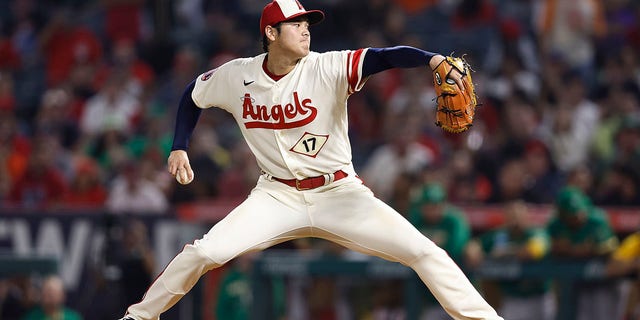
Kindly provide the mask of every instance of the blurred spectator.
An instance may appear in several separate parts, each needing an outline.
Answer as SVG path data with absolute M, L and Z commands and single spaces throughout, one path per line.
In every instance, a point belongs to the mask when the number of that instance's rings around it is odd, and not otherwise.
M 555 216 L 550 221 L 547 227 L 552 240 L 552 248 L 551 253 L 558 257 L 587 258 L 608 255 L 617 247 L 618 241 L 610 226 L 606 212 L 592 205 L 590 199 L 579 190 L 573 187 L 566 187 L 558 191 L 555 202 Z
M 541 88 L 540 78 L 530 70 L 525 69 L 520 57 L 516 56 L 506 55 L 500 62 L 501 69 L 495 74 L 493 78 L 485 84 L 486 96 L 503 101 L 507 99 L 511 96 L 517 96 L 518 93 L 522 95 L 527 99 L 535 99 L 539 95 Z
M 500 129 L 504 131 L 503 134 L 504 144 L 502 152 L 502 157 L 519 156 L 523 151 L 522 146 L 528 142 L 538 129 L 540 124 L 540 120 L 535 108 L 532 104 L 522 92 L 518 91 L 512 95 L 505 97 L 505 100 L 500 110 L 502 116 Z
M 541 5 L 538 29 L 539 40 L 544 54 L 558 55 L 570 65 L 572 69 L 579 69 L 585 80 L 593 80 L 592 68 L 595 61 L 595 45 L 593 39 L 603 37 L 607 31 L 607 28 L 602 0 L 588 0 L 576 2 L 572 0 L 542 0 Z
M 287 317 L 294 319 L 327 320 L 342 320 L 353 319 L 350 315 L 351 311 L 347 304 L 345 289 L 346 289 L 342 282 L 331 277 L 319 276 L 299 279 L 303 281 L 289 282 L 288 290 L 291 291 L 287 301 Z
M 594 179 L 594 175 L 591 168 L 588 166 L 583 164 L 575 168 L 568 173 L 566 177 L 566 186 L 575 187 L 583 193 L 587 195 L 593 195 L 595 182 Z
M 40 305 L 28 312 L 25 316 L 20 319 L 24 320 L 80 320 L 83 318 L 75 311 L 66 307 L 65 308 L 66 296 L 64 285 L 61 278 L 57 276 L 50 276 L 45 278 L 42 284 L 40 296 Z
M 16 276 L 11 276 L 0 278 L 0 318 L 4 320 L 18 320 L 30 309 L 37 305 L 38 294 L 37 289 L 33 283 L 33 277 L 26 275 L 14 275 Z
M 204 1 L 200 0 L 194 0 L 190 1 L 186 0 L 180 0 L 173 3 L 173 10 L 175 13 L 175 20 L 174 29 L 180 33 L 191 34 L 199 34 L 204 31 L 206 22 L 206 13 Z
M 392 194 L 386 202 L 404 216 L 407 217 L 411 206 L 411 196 L 415 188 L 422 183 L 419 175 L 407 173 L 402 173 L 394 180 L 392 188 Z
M 80 122 L 80 127 L 83 134 L 95 136 L 111 130 L 127 135 L 131 133 L 141 110 L 140 101 L 131 93 L 125 89 L 126 81 L 125 74 L 119 72 L 113 74 L 109 77 L 101 90 L 87 101 Z
M 142 32 L 142 19 L 144 4 L 144 0 L 101 0 L 100 3 L 104 7 L 105 15 L 105 29 L 107 38 L 112 44 L 118 41 L 126 38 L 135 41 L 141 40 Z
M 503 161 L 502 165 L 498 170 L 493 193 L 489 201 L 492 203 L 501 203 L 506 201 L 510 201 L 523 198 L 525 193 L 525 185 L 527 177 L 527 173 L 525 169 L 525 161 L 521 158 L 512 157 L 512 158 Z
M 7 166 L 5 165 L 7 156 L 2 148 L 0 148 L 0 209 L 5 202 L 6 198 L 7 198 L 11 188 L 11 178 Z
M 555 215 L 546 226 L 552 242 L 551 253 L 557 259 L 572 259 L 576 260 L 585 259 L 606 258 L 618 247 L 618 240 L 610 225 L 606 212 L 592 205 L 590 199 L 575 187 L 566 187 L 558 192 L 555 203 Z M 615 315 L 617 308 L 618 299 L 616 283 L 609 281 L 587 281 L 577 282 L 572 290 L 577 293 L 577 320 L 606 319 Z
M 46 83 L 46 73 L 43 54 L 39 44 L 40 35 L 44 26 L 50 18 L 47 5 L 33 0 L 15 0 L 11 1 L 5 1 L 7 9 L 4 13 L 8 15 L 5 19 L 1 19 L 3 23 L 0 27 L 7 34 L 7 38 L 18 57 L 19 61 L 8 60 L 8 64 L 18 62 L 18 65 L 14 65 L 15 69 L 10 69 L 15 79 L 16 114 L 21 118 L 30 119 L 34 114 L 35 108 L 40 100 L 40 96 L 45 89 Z
M 68 78 L 74 68 L 85 65 L 87 66 L 96 67 L 102 58 L 103 51 L 101 42 L 91 30 L 77 23 L 77 20 L 73 18 L 73 11 L 69 8 L 59 7 L 52 12 L 51 17 L 45 28 L 39 35 L 39 39 L 43 55 L 46 57 L 46 76 L 48 85 L 53 87 L 64 83 Z
M 391 127 L 388 135 L 391 141 L 378 147 L 373 153 L 361 171 L 361 176 L 366 185 L 381 199 L 385 202 L 389 200 L 393 192 L 392 188 L 396 179 L 403 173 L 416 174 L 433 161 L 434 157 L 433 153 L 430 149 L 418 142 L 418 131 L 417 124 L 407 117 L 402 125 Z
M 170 152 L 173 137 L 166 129 L 168 122 L 167 118 L 159 115 L 151 111 L 151 114 L 146 114 L 137 127 L 135 134 L 127 139 L 122 147 L 124 152 L 130 157 L 138 160 L 140 165 L 142 177 L 156 184 L 162 189 L 165 194 L 169 194 L 171 188 L 175 183 L 173 178 L 166 169 L 166 160 Z
M 372 304 L 371 311 L 367 310 L 371 315 L 365 315 L 365 319 L 376 320 L 402 320 L 406 319 L 406 310 L 405 301 L 402 289 L 407 284 L 400 281 L 386 281 L 377 281 L 370 292 L 372 293 Z
M 143 155 L 139 157 L 140 174 L 142 178 L 155 184 L 164 194 L 168 196 L 172 187 L 175 183 L 175 179 L 171 175 L 166 169 L 165 160 L 166 158 L 161 156 L 160 152 L 150 147 Z
M 567 172 L 587 160 L 592 141 L 594 131 L 599 120 L 599 107 L 586 96 L 587 89 L 583 80 L 574 73 L 569 73 L 562 76 L 565 90 L 556 94 L 557 103 L 546 110 L 540 133 L 543 140 L 549 147 L 554 161 L 562 172 Z
M 635 206 L 640 205 L 640 173 L 636 172 L 632 167 L 625 165 L 615 165 L 604 172 L 601 182 L 595 194 L 595 200 L 599 205 L 614 206 Z
M 172 63 L 167 65 L 171 69 L 158 78 L 159 82 L 155 93 L 154 100 L 165 108 L 169 114 L 176 114 L 178 105 L 186 85 L 193 81 L 198 74 L 202 64 L 202 54 L 195 48 L 189 46 L 185 46 L 178 49 L 173 58 Z
M 628 277 L 624 280 L 630 284 L 628 291 L 623 297 L 623 309 L 621 319 L 636 319 L 640 318 L 640 279 L 638 279 L 640 268 L 640 232 L 637 231 L 625 237 L 618 248 L 614 251 L 607 265 L 607 274 L 612 277 L 619 277 L 623 276 Z
M 156 114 L 154 110 L 149 110 L 136 128 L 135 134 L 127 139 L 126 146 L 132 156 L 136 158 L 145 157 L 150 157 L 152 160 L 161 162 L 163 171 L 166 163 L 166 159 L 170 153 L 173 137 L 166 129 L 170 125 L 167 118 L 160 114 Z
M 454 261 L 461 265 L 464 257 L 464 250 L 471 236 L 470 227 L 462 211 L 458 208 L 448 203 L 446 192 L 442 185 L 435 183 L 428 183 L 421 188 L 413 199 L 409 216 L 409 221 L 421 232 L 437 245 L 446 251 Z M 437 302 L 431 293 L 425 292 L 425 300 L 426 306 L 422 313 L 421 319 L 451 319 Z
M 47 10 L 47 6 L 38 6 L 36 1 L 32 0 L 16 0 L 10 2 L 8 11 L 9 15 L 4 22 L 5 32 L 10 35 L 10 39 L 21 61 L 21 67 L 26 68 L 32 67 L 38 61 L 38 33 L 42 32 L 42 29 L 45 25 L 50 14 Z
M 640 170 L 640 117 L 633 116 L 629 116 L 623 120 L 620 127 L 617 131 L 615 137 L 615 158 L 614 163 L 628 166 L 636 170 Z
M 640 33 L 636 27 L 629 32 L 631 38 L 631 34 L 636 39 L 625 45 L 621 50 L 621 59 L 623 64 L 625 79 L 636 84 L 636 86 L 640 86 L 640 60 L 637 53 L 640 48 Z M 636 4 L 636 12 L 640 11 L 640 6 Z M 640 15 L 640 13 L 636 13 L 636 15 Z
M 10 39 L 9 39 L 0 28 L 0 70 L 15 70 L 19 68 L 21 63 L 20 58 L 16 49 Z
M 501 259 L 516 260 L 523 263 L 543 259 L 549 250 L 549 237 L 545 231 L 532 226 L 526 204 L 518 199 L 504 204 L 505 218 L 505 224 L 497 229 L 485 233 L 468 245 L 469 264 L 476 267 L 485 259 Z M 499 281 L 500 300 L 499 314 L 506 319 L 517 320 L 550 320 L 555 319 L 555 303 L 551 288 L 551 280 L 525 279 Z
M 524 184 L 525 188 L 523 196 L 523 200 L 527 202 L 538 203 L 551 203 L 562 184 L 562 177 L 557 170 L 547 146 L 539 140 L 531 140 L 525 145 L 524 158 L 524 164 L 526 175 Z
M 496 43 L 489 47 L 485 65 L 487 71 L 492 72 L 498 69 L 502 63 L 503 59 L 509 59 L 509 56 L 521 61 L 525 69 L 534 72 L 538 72 L 540 67 L 539 65 L 538 48 L 533 32 L 532 18 L 535 13 L 533 6 L 537 3 L 527 0 L 521 1 L 499 0 L 492 1 L 497 8 L 497 25 L 500 37 Z
M 155 273 L 154 271 L 155 263 L 154 253 L 149 243 L 149 236 L 147 227 L 141 220 L 135 219 L 130 219 L 123 224 L 122 246 L 117 256 L 117 263 L 121 272 L 120 285 L 122 289 L 123 300 L 123 305 L 127 306 L 137 302 L 144 293 L 153 280 Z
M 254 255 L 250 254 L 244 254 L 233 260 L 230 266 L 223 274 L 219 288 L 215 313 L 217 319 L 242 320 L 247 320 L 251 319 L 251 306 L 253 302 L 253 298 L 250 281 L 251 269 Z
M 632 36 L 640 27 L 638 22 L 637 7 L 637 2 L 630 0 L 610 0 L 608 1 L 603 1 L 603 4 L 606 16 L 607 32 L 605 38 L 599 42 L 600 50 L 610 51 L 614 53 L 624 49 L 623 48 L 633 41 Z
M 460 149 L 453 152 L 448 163 L 449 168 L 448 170 L 451 174 L 450 184 L 448 188 L 449 200 L 454 203 L 463 204 L 477 204 L 486 202 L 493 192 L 493 188 L 488 177 L 474 166 L 474 160 L 472 151 L 467 149 Z
M 608 85 L 600 89 L 601 93 L 600 102 L 600 119 L 595 129 L 592 146 L 592 156 L 595 163 L 594 164 L 601 168 L 608 166 L 616 160 L 616 141 L 618 131 L 625 125 L 632 123 L 626 118 L 633 118 L 638 114 L 640 103 L 640 91 L 636 85 L 630 82 L 625 82 L 620 85 Z
M 480 24 L 489 24 L 493 22 L 496 14 L 496 8 L 490 1 L 482 0 L 461 0 L 459 3 L 453 16 L 453 27 L 460 28 L 471 27 Z
M 31 142 L 27 136 L 20 131 L 18 120 L 11 110 L 4 110 L 0 108 L 0 164 L 4 169 L 1 171 L 6 171 L 7 175 L 2 178 L 7 180 L 3 183 L 15 183 L 26 171 L 28 159 L 31 152 Z
M 87 147 L 89 155 L 97 160 L 101 167 L 105 169 L 107 174 L 106 180 L 110 182 L 114 175 L 117 174 L 117 169 L 126 162 L 131 156 L 130 152 L 126 145 L 128 141 L 125 135 L 115 130 L 107 130 L 101 135 L 89 139 L 89 145 Z
M 55 166 L 55 145 L 51 145 L 50 141 L 55 141 L 55 138 L 45 136 L 41 136 L 34 143 L 33 149 L 30 153 L 24 173 L 15 180 L 12 186 L 9 196 L 9 202 L 28 208 L 48 209 L 60 205 L 68 186 L 63 173 L 60 169 Z
M 107 197 L 107 189 L 105 188 L 100 169 L 96 162 L 89 158 L 79 159 L 75 165 L 75 171 L 70 183 L 69 188 L 63 197 L 63 206 L 70 208 L 98 209 L 103 207 Z
M 59 136 L 61 145 L 65 149 L 74 150 L 79 140 L 79 130 L 77 120 L 73 115 L 70 93 L 64 89 L 48 89 L 42 96 L 41 102 L 33 123 L 33 131 Z
M 221 199 L 238 199 L 246 197 L 250 192 L 260 174 L 259 168 L 256 164 L 255 158 L 250 151 L 247 144 L 243 142 L 239 142 L 234 145 L 231 151 L 231 155 L 230 166 L 225 169 L 216 183 L 216 188 L 218 195 Z
M 108 60 L 101 67 L 96 76 L 96 81 L 98 86 L 113 74 L 122 73 L 123 90 L 135 97 L 141 99 L 147 96 L 153 87 L 155 77 L 155 73 L 149 64 L 139 58 L 135 42 L 130 38 L 120 38 L 112 46 Z
M 441 133 L 441 130 L 433 125 L 435 122 L 435 102 L 436 94 L 430 78 L 422 76 L 423 70 L 419 69 L 400 69 L 400 73 L 402 77 L 402 85 L 395 89 L 388 99 L 385 109 L 385 125 L 387 130 L 391 130 L 391 128 L 400 127 L 406 124 L 409 114 L 412 122 L 417 123 L 420 131 L 431 131 L 432 134 Z
M 148 180 L 141 175 L 139 164 L 133 160 L 129 160 L 122 165 L 119 172 L 108 191 L 108 197 L 106 202 L 106 206 L 109 211 L 119 214 L 131 213 L 164 214 L 169 207 L 166 196 L 158 185 Z
M 486 43 L 492 42 L 496 36 L 495 28 L 496 26 L 496 7 L 492 1 L 486 0 L 460 0 L 462 1 L 452 2 L 457 4 L 455 10 L 451 16 L 451 30 L 455 32 L 451 34 L 458 38 L 454 46 L 460 52 L 468 53 L 467 59 L 473 62 L 473 65 L 480 65 L 486 57 Z
M 190 163 L 193 170 L 199 172 L 198 176 L 193 182 L 188 185 L 180 185 L 174 184 L 175 188 L 172 193 L 171 197 L 172 201 L 178 203 L 205 198 L 213 198 L 219 195 L 221 192 L 225 194 L 224 198 L 239 196 L 242 195 L 234 195 L 235 192 L 241 193 L 248 192 L 247 188 L 249 184 L 248 181 L 254 180 L 255 177 L 248 177 L 241 173 L 246 170 L 245 165 L 250 165 L 244 162 L 251 160 L 253 156 L 245 160 L 245 156 L 250 154 L 244 153 L 246 146 L 237 146 L 231 153 L 219 144 L 218 135 L 212 127 L 204 126 L 198 129 L 200 133 L 194 136 L 190 146 Z M 224 177 L 222 176 L 225 169 L 228 169 Z M 221 183 L 222 179 L 228 180 Z M 237 170 L 229 169 L 236 168 Z
M 0 67 L 0 110 L 3 112 L 13 112 L 16 107 L 16 98 L 14 94 L 14 82 L 12 77 L 10 73 L 4 72 Z
M 88 281 L 82 285 L 79 307 L 84 315 L 93 320 L 110 320 L 121 316 L 122 310 L 126 308 L 130 303 L 140 299 L 155 276 L 155 253 L 150 243 L 151 237 L 145 221 L 136 215 L 117 215 L 107 214 L 101 216 L 95 232 L 104 239 L 95 248 L 95 252 L 88 266 Z

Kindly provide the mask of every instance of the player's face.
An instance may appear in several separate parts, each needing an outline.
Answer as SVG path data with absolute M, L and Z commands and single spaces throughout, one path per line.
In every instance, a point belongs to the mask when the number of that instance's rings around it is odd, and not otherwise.
M 299 21 L 282 22 L 280 32 L 277 42 L 278 41 L 279 46 L 283 51 L 300 58 L 305 57 L 310 52 L 310 38 L 309 23 L 304 20 Z

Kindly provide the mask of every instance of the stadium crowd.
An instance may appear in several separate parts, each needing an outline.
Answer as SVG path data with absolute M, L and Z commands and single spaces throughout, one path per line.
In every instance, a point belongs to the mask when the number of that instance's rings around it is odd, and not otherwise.
M 472 131 L 459 135 L 447 135 L 433 125 L 434 107 L 430 73 L 425 69 L 395 70 L 372 77 L 362 92 L 350 98 L 351 136 L 356 167 L 374 191 L 387 201 L 406 206 L 406 189 L 435 174 L 454 193 L 451 200 L 460 203 L 496 203 L 516 199 L 537 203 L 549 203 L 560 186 L 577 182 L 599 205 L 639 205 L 640 81 L 638 4 L 627 0 L 591 1 L 497 1 L 481 0 L 441 1 L 310 1 L 305 5 L 327 11 L 327 21 L 313 30 L 315 51 L 401 44 L 412 45 L 447 54 L 465 55 L 475 69 L 474 76 L 482 104 Z M 108 207 L 113 210 L 162 212 L 175 203 L 220 197 L 243 197 L 252 186 L 258 173 L 230 118 L 222 112 L 207 112 L 196 132 L 190 150 L 198 178 L 190 187 L 177 187 L 163 171 L 172 138 L 173 120 L 181 91 L 194 77 L 235 57 L 260 53 L 256 22 L 263 4 L 259 1 L 175 1 L 168 5 L 158 1 L 49 1 L 15 0 L 0 4 L 0 164 L 0 204 L 25 208 Z
M 327 20 L 312 29 L 314 51 L 410 45 L 445 54 L 464 55 L 475 70 L 473 75 L 481 102 L 473 128 L 462 134 L 447 134 L 434 125 L 435 108 L 431 74 L 427 68 L 386 71 L 369 79 L 362 91 L 349 98 L 353 163 L 368 187 L 429 234 L 443 225 L 420 221 L 422 201 L 460 205 L 505 205 L 509 228 L 529 228 L 521 219 L 522 203 L 555 204 L 559 212 L 584 213 L 597 206 L 640 207 L 640 4 L 633 0 L 305 0 L 305 7 L 325 10 Z M 258 20 L 266 1 L 148 0 L 69 0 L 59 1 L 13 0 L 0 2 L 0 209 L 14 212 L 98 209 L 112 212 L 165 214 L 175 205 L 205 200 L 245 198 L 260 173 L 231 116 L 214 108 L 203 113 L 188 151 L 197 178 L 188 186 L 179 186 L 166 171 L 165 162 L 171 147 L 174 117 L 183 88 L 198 75 L 233 58 L 261 53 Z M 476 239 L 462 235 L 455 257 L 472 267 L 487 256 L 503 254 L 496 241 L 505 234 L 497 230 Z M 533 238 L 535 250 L 516 255 L 524 260 L 567 251 L 567 243 L 553 241 L 553 232 L 564 227 L 549 227 L 542 240 L 534 230 L 513 242 L 524 247 Z M 607 236 L 583 253 L 587 255 L 611 254 L 616 247 Z M 537 283 L 533 294 L 547 304 L 548 283 Z M 599 220 L 595 223 L 608 235 L 611 227 Z M 570 205 L 564 197 L 577 197 L 578 208 Z M 423 187 L 443 191 L 434 198 Z M 576 234 L 574 242 L 587 241 Z

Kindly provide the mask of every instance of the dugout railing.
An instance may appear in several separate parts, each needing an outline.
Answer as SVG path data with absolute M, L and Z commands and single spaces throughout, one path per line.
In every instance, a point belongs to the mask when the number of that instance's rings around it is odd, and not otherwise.
M 422 283 L 413 270 L 400 264 L 373 257 L 365 260 L 350 261 L 345 259 L 281 252 L 269 252 L 258 257 L 254 265 L 252 281 L 254 298 L 252 320 L 272 320 L 273 313 L 271 301 L 269 296 L 271 279 L 276 278 L 315 277 L 351 277 L 368 279 L 373 282 L 382 280 L 393 279 L 404 281 L 404 298 L 407 320 L 418 320 L 422 306 L 420 298 Z M 556 316 L 557 320 L 575 320 L 576 297 L 575 284 L 579 282 L 607 280 L 605 272 L 606 261 L 598 260 L 573 260 L 545 259 L 540 261 L 523 263 L 511 260 L 488 260 L 472 272 L 466 272 L 474 281 L 483 280 L 549 279 L 553 279 L 558 299 Z

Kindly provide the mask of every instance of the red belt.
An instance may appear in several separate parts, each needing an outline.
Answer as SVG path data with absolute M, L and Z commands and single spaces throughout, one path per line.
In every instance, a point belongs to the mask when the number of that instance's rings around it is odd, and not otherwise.
M 333 182 L 337 181 L 344 178 L 348 176 L 348 174 L 341 170 L 339 170 L 332 174 L 328 174 L 304 179 L 300 180 L 294 179 L 283 179 L 275 177 L 272 178 L 277 181 L 285 184 L 289 186 L 294 187 L 298 190 L 308 190 L 323 186 L 331 183 L 331 179 L 330 175 L 333 175 Z M 326 180 L 329 179 L 329 182 Z

